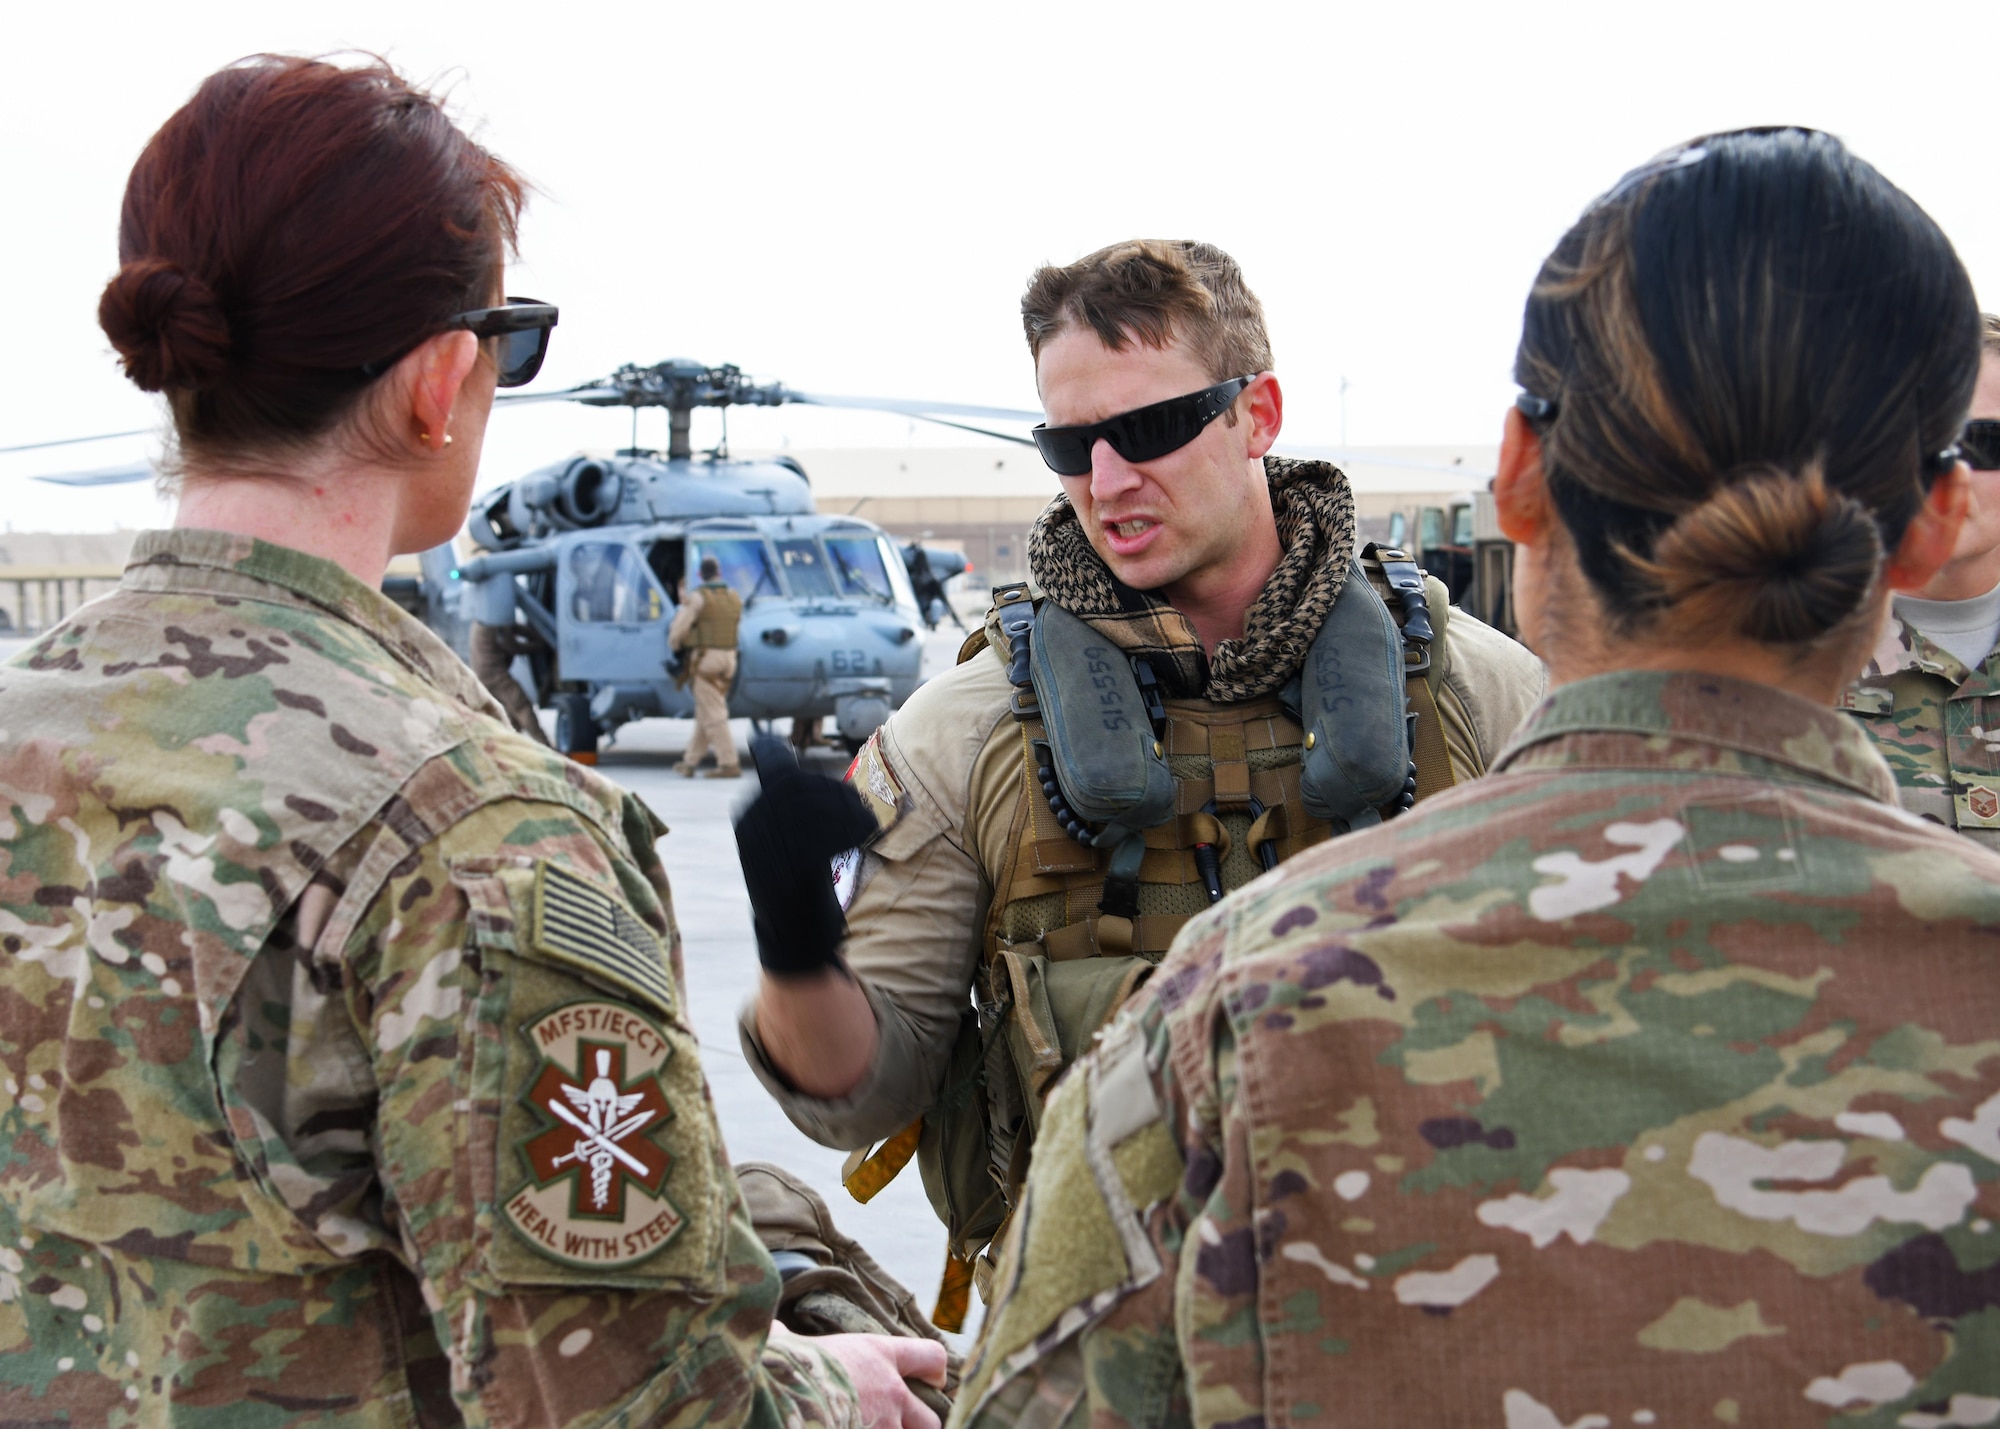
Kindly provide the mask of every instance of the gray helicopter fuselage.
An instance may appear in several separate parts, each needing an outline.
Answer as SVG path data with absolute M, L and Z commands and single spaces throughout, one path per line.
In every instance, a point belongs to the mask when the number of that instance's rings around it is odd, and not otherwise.
M 484 552 L 455 569 L 460 614 L 490 625 L 526 625 L 545 648 L 534 664 L 538 703 L 587 694 L 592 722 L 604 733 L 635 717 L 691 715 L 693 691 L 678 681 L 667 636 L 679 601 L 698 580 L 699 562 L 712 555 L 745 604 L 738 635 L 739 669 L 729 700 L 732 715 L 757 719 L 834 717 L 842 738 L 858 744 L 918 685 L 923 623 L 902 557 L 880 528 L 857 518 L 817 513 L 803 471 L 790 460 L 665 459 L 646 452 L 613 456 L 582 456 L 538 470 L 476 501 L 468 531 Z

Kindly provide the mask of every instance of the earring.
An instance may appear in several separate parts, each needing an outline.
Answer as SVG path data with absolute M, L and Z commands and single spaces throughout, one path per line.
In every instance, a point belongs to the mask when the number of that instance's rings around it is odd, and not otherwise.
M 427 429 L 420 433 L 420 445 L 428 445 L 430 441 L 430 434 Z M 450 446 L 453 442 L 453 436 L 447 432 L 443 435 L 442 446 Z

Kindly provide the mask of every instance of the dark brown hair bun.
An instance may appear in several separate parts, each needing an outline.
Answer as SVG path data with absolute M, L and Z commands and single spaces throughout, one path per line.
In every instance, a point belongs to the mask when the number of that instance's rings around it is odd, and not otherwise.
M 205 283 L 170 261 L 144 256 L 125 265 L 106 287 L 99 305 L 99 322 L 121 357 L 127 376 L 144 391 L 159 391 L 170 387 L 198 391 L 222 375 L 228 366 L 230 343 L 229 322 L 217 297 Z
M 1650 558 L 1627 552 L 1626 559 L 1652 582 L 1677 634 L 1697 640 L 1703 632 L 1725 633 L 1766 643 L 1806 643 L 1835 628 L 1859 610 L 1872 589 L 1883 551 L 1877 523 L 1862 502 L 1831 490 L 1817 465 L 1798 475 L 1767 469 L 1738 477 L 1683 513 L 1659 534 Z

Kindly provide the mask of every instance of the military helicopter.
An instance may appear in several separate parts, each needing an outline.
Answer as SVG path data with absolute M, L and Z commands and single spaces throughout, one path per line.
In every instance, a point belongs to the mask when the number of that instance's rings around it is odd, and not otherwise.
M 840 742 L 855 750 L 918 684 L 923 632 L 939 619 L 943 581 L 965 570 L 960 552 L 894 544 L 882 528 L 857 517 L 817 513 L 805 468 L 792 458 L 740 459 L 727 455 L 726 408 L 800 403 L 895 412 L 1020 443 L 1028 438 L 948 420 L 951 416 L 1034 422 L 1040 414 L 1012 409 L 810 394 L 750 379 L 737 367 L 673 360 L 649 366 L 626 365 L 607 377 L 557 392 L 500 395 L 499 404 L 557 401 L 633 408 L 635 444 L 608 456 L 577 455 L 541 468 L 475 499 L 466 532 L 480 553 L 462 561 L 448 546 L 423 554 L 421 577 L 384 585 L 464 651 L 469 622 L 513 628 L 525 649 L 536 704 L 555 710 L 557 748 L 589 758 L 601 737 L 636 717 L 691 715 L 693 693 L 677 684 L 667 634 L 680 591 L 706 556 L 745 602 L 731 714 L 761 723 L 782 716 L 814 728 L 831 715 Z M 705 454 L 692 450 L 691 419 L 696 406 L 724 410 L 724 442 Z M 665 453 L 636 445 L 637 411 L 662 406 L 670 419 Z
M 558 401 L 633 409 L 633 443 L 609 455 L 577 453 L 475 497 L 465 531 L 477 553 L 465 558 L 450 544 L 420 554 L 418 576 L 389 576 L 382 589 L 468 657 L 473 623 L 495 627 L 526 661 L 530 699 L 555 713 L 555 744 L 585 761 L 627 721 L 650 716 L 687 717 L 693 713 L 692 690 L 680 681 L 667 633 L 680 596 L 706 556 L 745 601 L 730 714 L 758 723 L 789 717 L 797 738 L 832 717 L 838 741 L 855 750 L 919 684 L 923 632 L 951 612 L 942 585 L 967 567 L 961 552 L 895 543 L 879 526 L 858 517 L 818 513 L 805 469 L 794 458 L 734 459 L 727 452 L 727 408 L 791 403 L 892 412 L 1022 444 L 1028 437 L 950 419 L 1037 422 L 1039 412 L 882 398 L 817 395 L 752 380 L 738 368 L 672 360 L 648 366 L 627 365 L 606 377 L 558 391 L 499 394 L 497 405 Z M 153 468 L 144 464 L 39 478 L 78 487 L 149 479 Z M 693 451 L 690 426 L 696 406 L 722 409 L 724 440 L 711 451 Z M 670 443 L 664 453 L 637 445 L 638 410 L 666 408 Z

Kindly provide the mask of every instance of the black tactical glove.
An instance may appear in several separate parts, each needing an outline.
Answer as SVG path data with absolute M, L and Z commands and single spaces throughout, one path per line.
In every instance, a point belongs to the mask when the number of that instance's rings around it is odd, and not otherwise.
M 735 818 L 735 835 L 750 901 L 760 961 L 766 970 L 777 975 L 809 973 L 839 964 L 838 949 L 847 927 L 833 887 L 832 858 L 860 845 L 877 831 L 878 823 L 858 794 L 846 783 L 799 767 L 787 742 L 770 734 L 752 738 L 750 748 L 761 786 L 758 794 Z

